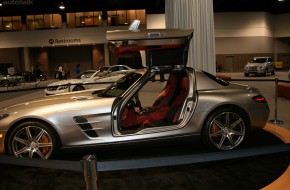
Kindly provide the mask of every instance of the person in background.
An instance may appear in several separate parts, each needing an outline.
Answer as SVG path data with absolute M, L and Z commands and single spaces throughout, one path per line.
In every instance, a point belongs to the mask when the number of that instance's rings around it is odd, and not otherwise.
M 42 75 L 41 69 L 40 71 L 38 64 L 37 66 L 36 64 L 34 71 L 33 71 L 37 79 L 40 79 L 40 75 Z
M 67 79 L 67 76 L 68 68 L 66 63 L 64 63 L 62 71 L 62 75 L 63 79 Z
M 63 70 L 61 65 L 59 65 L 58 70 L 58 78 L 60 81 L 63 77 L 62 78 L 63 72 Z

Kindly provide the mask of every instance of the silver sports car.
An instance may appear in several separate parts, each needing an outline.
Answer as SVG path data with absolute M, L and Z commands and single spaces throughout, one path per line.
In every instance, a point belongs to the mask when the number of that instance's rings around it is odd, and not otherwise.
M 171 141 L 177 138 L 200 136 L 204 143 L 215 150 L 229 150 L 237 148 L 246 138 L 248 133 L 254 128 L 263 128 L 268 120 L 269 110 L 267 102 L 257 88 L 244 85 L 226 82 L 207 72 L 186 67 L 187 63 L 188 47 L 193 35 L 193 30 L 173 29 L 163 29 L 161 30 L 112 31 L 107 32 L 108 43 L 111 56 L 135 55 L 139 53 L 146 65 L 144 69 L 132 71 L 105 89 L 98 89 L 61 94 L 25 102 L 5 108 L 0 110 L 0 152 L 21 157 L 39 157 L 47 160 L 61 151 L 69 149 L 95 147 L 106 145 L 116 145 L 120 146 L 130 143 L 157 141 L 167 139 Z

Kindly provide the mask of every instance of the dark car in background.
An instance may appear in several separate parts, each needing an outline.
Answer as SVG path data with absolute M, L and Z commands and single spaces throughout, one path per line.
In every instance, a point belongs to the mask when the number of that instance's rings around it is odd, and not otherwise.
M 41 74 L 36 74 L 32 72 L 26 71 L 22 72 L 20 72 L 13 74 L 16 76 L 22 76 L 23 78 L 24 79 L 20 82 L 36 82 L 38 80 L 43 81 L 47 80 L 47 76 L 40 73 Z

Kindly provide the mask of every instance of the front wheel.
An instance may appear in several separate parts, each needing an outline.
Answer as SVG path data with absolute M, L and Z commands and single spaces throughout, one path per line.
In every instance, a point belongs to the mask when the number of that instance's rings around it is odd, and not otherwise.
M 217 150 L 229 150 L 237 148 L 241 144 L 245 138 L 246 134 L 246 121 L 244 116 L 239 112 L 227 108 L 225 109 L 221 109 L 216 111 L 211 114 L 205 123 L 203 127 L 202 136 L 203 141 L 211 148 Z
M 58 148 L 58 142 L 55 133 L 46 125 L 42 123 L 38 122 L 27 122 L 20 124 L 13 129 L 10 134 L 8 138 L 8 143 L 7 145 L 8 149 L 8 153 L 17 157 L 40 158 L 44 159 L 48 159 L 57 154 Z
M 11 83 L 7 80 L 4 80 L 0 83 L 4 86 L 9 86 L 10 84 Z
M 268 68 L 267 70 L 266 68 L 263 74 L 265 76 L 267 76 L 268 72 Z
M 273 71 L 272 69 L 271 75 L 275 75 L 275 68 L 273 68 Z

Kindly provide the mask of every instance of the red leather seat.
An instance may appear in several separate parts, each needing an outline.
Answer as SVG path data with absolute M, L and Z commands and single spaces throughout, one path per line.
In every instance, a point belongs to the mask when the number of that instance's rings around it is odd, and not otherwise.
M 175 91 L 177 87 L 177 75 L 175 74 L 171 74 L 168 79 L 168 81 L 165 87 L 158 97 L 156 99 L 153 104 L 152 108 L 155 109 L 157 109 L 163 106 L 168 106 L 172 101 L 174 97 Z
M 155 121 L 164 119 L 167 115 L 168 112 L 170 108 L 169 104 L 171 103 L 174 97 L 175 90 L 177 86 L 177 77 L 175 74 L 171 74 L 168 80 L 166 85 L 163 90 L 154 102 L 152 107 L 150 108 L 154 111 L 153 112 L 140 115 L 137 113 L 132 109 L 130 109 L 126 108 L 123 113 L 122 116 L 123 120 L 122 121 L 122 127 L 126 127 L 125 128 L 134 126 L 142 124 L 146 121 L 150 123 L 149 121 Z
M 183 76 L 181 80 L 181 88 L 179 93 L 175 100 L 174 100 L 170 106 L 170 109 L 166 119 L 168 122 L 172 122 L 174 123 L 178 121 L 182 108 L 182 106 L 185 100 L 188 95 L 189 87 L 189 80 L 187 76 Z
M 173 75 L 172 79 L 173 81 L 173 77 L 176 84 L 176 88 L 166 91 L 167 88 L 160 94 L 163 95 L 170 91 L 171 94 L 167 96 L 159 96 L 160 98 L 158 104 L 154 103 L 153 108 L 155 111 L 148 114 L 143 124 L 148 126 L 157 125 L 162 125 L 171 124 L 177 122 L 178 122 L 179 117 L 182 109 L 182 106 L 188 94 L 189 86 L 189 80 L 187 76 L 179 76 Z

